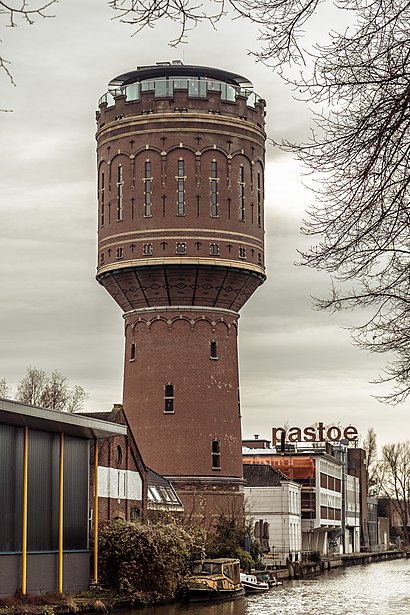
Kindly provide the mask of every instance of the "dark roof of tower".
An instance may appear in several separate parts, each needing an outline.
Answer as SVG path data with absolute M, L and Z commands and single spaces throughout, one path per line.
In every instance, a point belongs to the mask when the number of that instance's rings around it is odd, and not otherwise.
M 155 65 L 139 67 L 135 70 L 120 75 L 111 80 L 108 85 L 108 90 L 114 90 L 138 82 L 157 78 L 170 76 L 175 77 L 197 77 L 205 79 L 214 79 L 249 90 L 253 90 L 253 84 L 247 79 L 237 74 L 220 69 L 202 66 L 186 65 L 179 63 L 164 62 Z
M 243 464 L 243 475 L 246 483 L 245 486 L 250 487 L 257 487 L 280 486 L 281 482 L 285 480 L 287 481 L 291 480 L 285 474 L 280 471 L 275 469 L 268 465 L 262 464 Z

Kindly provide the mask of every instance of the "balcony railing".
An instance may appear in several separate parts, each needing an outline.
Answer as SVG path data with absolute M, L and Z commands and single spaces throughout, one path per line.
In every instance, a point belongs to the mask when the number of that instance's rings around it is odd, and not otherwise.
M 140 100 L 142 92 L 154 92 L 155 98 L 173 98 L 175 91 L 187 91 L 189 97 L 206 99 L 211 92 L 220 92 L 221 96 L 221 100 L 228 102 L 235 102 L 238 96 L 244 96 L 247 100 L 247 105 L 254 107 L 256 103 L 260 100 L 259 96 L 251 90 L 241 88 L 221 81 L 196 78 L 171 77 L 166 79 L 155 79 L 134 83 L 105 93 L 99 100 L 98 105 L 105 103 L 109 106 L 115 105 L 115 97 L 121 95 L 125 95 L 127 101 L 133 101 Z

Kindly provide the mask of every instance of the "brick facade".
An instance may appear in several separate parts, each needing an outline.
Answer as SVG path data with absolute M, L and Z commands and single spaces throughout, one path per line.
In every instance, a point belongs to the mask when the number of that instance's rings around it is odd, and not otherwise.
M 127 425 L 128 429 L 128 436 L 117 436 L 98 440 L 98 458 L 99 474 L 111 470 L 114 474 L 118 473 L 116 478 L 120 488 L 116 494 L 112 493 L 113 497 L 105 497 L 104 488 L 99 477 L 99 497 L 98 510 L 100 523 L 119 518 L 126 520 L 133 520 L 145 516 L 147 509 L 147 470 L 137 447 L 121 406 L 114 406 L 112 413 L 95 413 L 88 415 L 95 418 L 99 417 L 110 422 Z M 93 497 L 95 480 L 94 465 L 94 451 L 95 441 L 92 440 L 90 454 L 90 509 L 91 527 L 93 527 L 94 513 L 94 501 Z M 141 489 L 137 491 L 140 497 L 136 498 L 129 497 L 132 492 L 128 484 L 129 472 L 133 476 L 138 475 L 141 480 Z M 127 479 L 126 488 L 120 481 L 125 475 Z M 117 485 L 111 485 L 111 491 L 117 491 Z

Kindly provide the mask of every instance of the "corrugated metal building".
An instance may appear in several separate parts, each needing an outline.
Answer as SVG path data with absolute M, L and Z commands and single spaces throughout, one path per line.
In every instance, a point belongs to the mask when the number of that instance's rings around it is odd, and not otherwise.
M 55 591 L 79 591 L 88 589 L 90 574 L 89 529 L 89 470 L 90 440 L 126 434 L 126 427 L 86 417 L 31 406 L 0 398 L 0 595 L 12 595 L 18 590 L 24 594 Z

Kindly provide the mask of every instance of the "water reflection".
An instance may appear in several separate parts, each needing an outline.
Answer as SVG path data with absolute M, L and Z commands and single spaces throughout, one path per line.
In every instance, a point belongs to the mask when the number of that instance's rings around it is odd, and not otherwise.
M 122 611 L 121 615 L 410 615 L 410 560 L 397 560 L 390 562 L 386 562 L 337 570 L 313 579 L 289 582 L 280 587 L 274 588 L 265 594 L 248 597 L 231 602 L 207 605 L 195 605 L 183 606 L 175 605 L 135 611 Z

